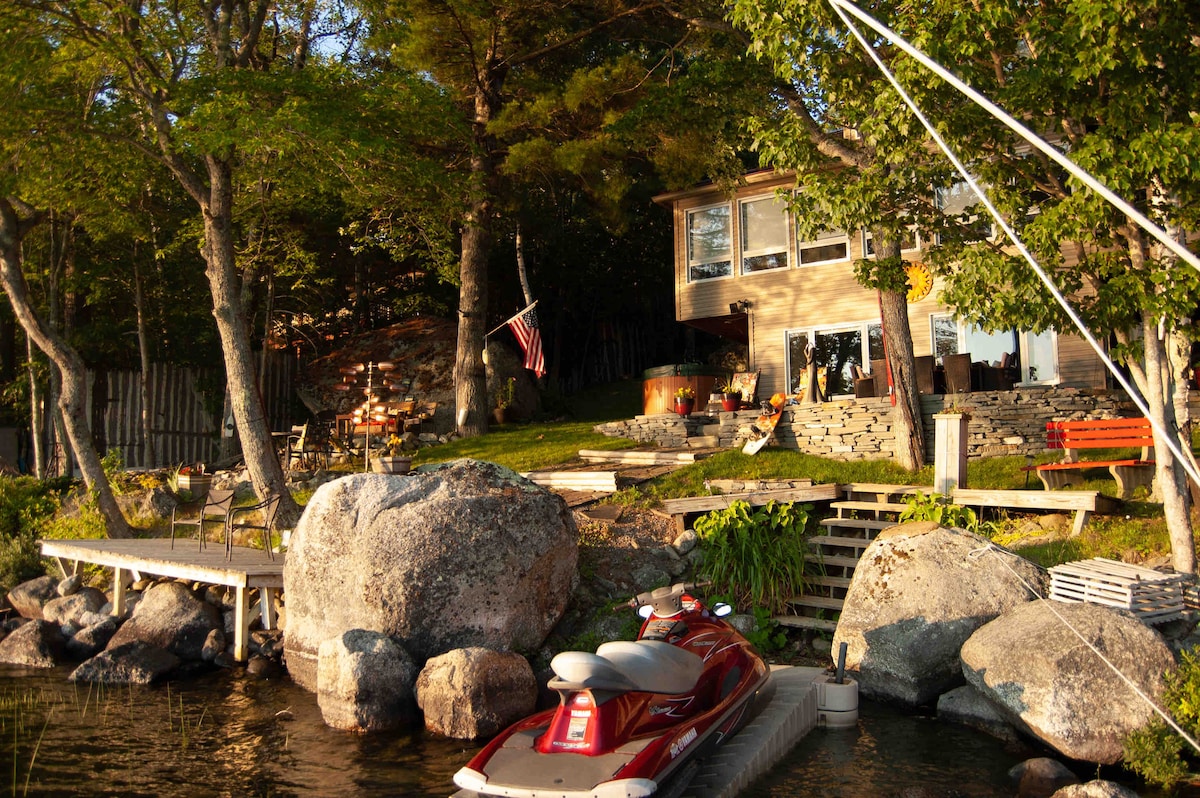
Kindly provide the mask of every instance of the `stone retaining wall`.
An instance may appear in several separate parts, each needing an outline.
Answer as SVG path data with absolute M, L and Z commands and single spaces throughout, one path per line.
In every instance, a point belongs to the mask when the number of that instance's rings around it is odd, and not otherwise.
M 934 428 L 932 414 L 960 409 L 969 413 L 968 454 L 972 457 L 1039 454 L 1045 451 L 1047 421 L 1139 416 L 1139 411 L 1123 392 L 1064 388 L 1031 387 L 1008 391 L 921 396 L 928 462 L 933 462 Z M 816 405 L 790 405 L 776 429 L 776 442 L 781 446 L 840 460 L 894 458 L 890 400 L 883 398 L 837 400 Z M 646 415 L 596 426 L 594 431 L 612 437 L 622 437 L 671 448 L 687 446 L 689 437 L 714 436 L 723 449 L 739 446 L 745 435 L 741 432 L 759 416 L 756 411 L 721 412 L 713 418 L 698 412 L 686 418 L 673 414 Z M 1193 414 L 1200 410 L 1200 395 L 1192 393 Z

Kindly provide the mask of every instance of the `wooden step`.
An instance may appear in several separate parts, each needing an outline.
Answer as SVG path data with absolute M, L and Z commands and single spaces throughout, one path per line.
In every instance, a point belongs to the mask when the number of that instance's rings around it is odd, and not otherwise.
M 792 628 L 797 628 L 812 629 L 821 631 L 834 632 L 837 628 L 837 621 L 828 619 L 794 615 L 784 615 L 774 617 L 773 620 L 780 625 Z
M 615 492 L 617 489 L 616 472 L 610 471 L 540 471 L 536 472 L 525 472 L 520 475 L 543 487 L 587 491 Z
M 788 604 L 805 607 L 809 607 L 826 610 L 836 610 L 840 611 L 844 605 L 844 599 L 836 598 L 805 594 L 805 595 L 795 597 L 788 600 Z
M 705 486 L 715 493 L 735 493 L 805 488 L 813 486 L 813 480 L 806 478 L 798 478 L 789 480 L 718 479 L 706 480 Z
M 932 492 L 932 487 L 923 486 L 894 485 L 875 483 L 845 483 L 840 486 L 845 497 L 849 500 L 869 500 L 861 497 L 871 496 L 887 498 L 907 496 L 918 493 L 927 494 Z
M 821 575 L 805 576 L 806 586 L 813 589 L 824 587 L 834 589 L 848 589 L 852 580 L 846 577 L 838 577 Z
M 828 527 L 831 533 L 835 528 L 842 529 L 861 529 L 865 532 L 874 532 L 896 526 L 896 522 L 885 520 L 881 521 L 876 518 L 822 518 L 821 526 Z
M 696 461 L 697 456 L 694 452 L 624 449 L 626 450 L 579 450 L 579 458 L 589 462 L 605 462 L 635 464 L 677 463 L 691 463 Z
M 817 556 L 812 562 L 825 566 L 837 566 L 855 568 L 859 562 L 859 558 L 836 555 Z
M 809 539 L 810 544 L 823 547 L 851 548 L 861 550 L 866 548 L 873 542 L 870 538 L 856 537 L 849 537 L 830 535 L 816 535 Z
M 831 508 L 836 509 L 840 512 L 844 511 L 881 512 L 888 512 L 898 514 L 909 508 L 906 504 L 900 503 L 880 502 L 858 501 L 836 501 L 831 503 Z

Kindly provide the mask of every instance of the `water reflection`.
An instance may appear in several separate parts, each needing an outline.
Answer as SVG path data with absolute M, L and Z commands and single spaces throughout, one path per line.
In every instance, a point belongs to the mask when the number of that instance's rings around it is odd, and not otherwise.
M 341 732 L 325 726 L 315 697 L 285 678 L 258 681 L 237 671 L 214 673 L 153 688 L 71 685 L 64 670 L 30 672 L 0 669 L 0 795 L 59 796 L 65 795 L 178 796 L 334 796 L 341 798 L 396 796 L 443 798 L 453 793 L 452 775 L 479 747 L 418 732 L 364 735 Z M 864 702 L 858 729 L 811 732 L 774 770 L 742 794 L 743 798 L 889 798 L 910 787 L 930 788 L 930 794 L 968 798 L 1011 798 L 1014 792 L 1005 775 L 1013 764 L 1044 753 L 1025 746 L 1007 746 L 981 733 Z

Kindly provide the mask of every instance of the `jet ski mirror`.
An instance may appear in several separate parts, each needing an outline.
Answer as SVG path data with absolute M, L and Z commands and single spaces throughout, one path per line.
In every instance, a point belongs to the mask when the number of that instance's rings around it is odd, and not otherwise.
M 719 617 L 723 617 L 732 613 L 733 609 L 731 605 L 724 603 L 717 603 L 712 609 L 713 614 Z
M 637 607 L 636 612 L 642 619 L 648 619 L 653 612 L 653 606 L 646 604 Z

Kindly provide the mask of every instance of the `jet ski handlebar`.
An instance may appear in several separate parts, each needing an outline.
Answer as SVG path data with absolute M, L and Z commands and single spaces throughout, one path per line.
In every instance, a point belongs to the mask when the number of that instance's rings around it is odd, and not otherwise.
M 677 583 L 671 586 L 665 586 L 646 592 L 641 593 L 631 599 L 624 605 L 634 609 L 648 605 L 653 609 L 655 615 L 666 617 L 679 612 L 682 608 L 682 600 L 684 595 L 703 587 L 711 585 L 710 581 L 693 583 Z

